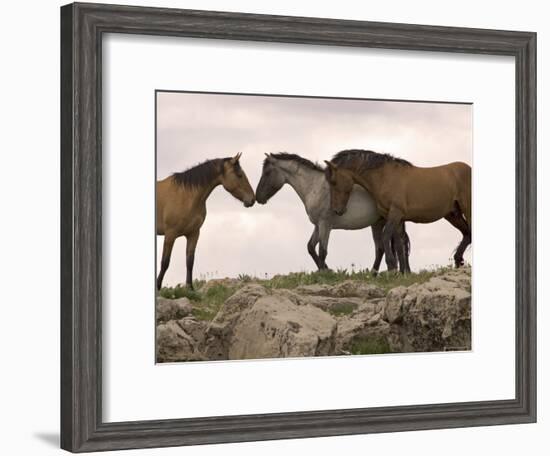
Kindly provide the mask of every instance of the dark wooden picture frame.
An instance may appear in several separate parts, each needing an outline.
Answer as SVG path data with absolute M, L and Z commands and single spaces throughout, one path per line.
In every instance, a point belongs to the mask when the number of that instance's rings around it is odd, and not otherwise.
M 76 452 L 323 436 L 536 422 L 536 33 L 351 21 L 341 20 L 90 4 L 70 4 L 61 9 L 61 447 Z M 102 38 L 105 33 L 136 34 L 380 48 L 514 56 L 516 69 L 516 332 L 516 399 L 472 402 L 234 416 L 107 423 L 102 421 L 102 300 L 101 270 L 102 266 L 102 140 L 101 132 L 102 68 Z

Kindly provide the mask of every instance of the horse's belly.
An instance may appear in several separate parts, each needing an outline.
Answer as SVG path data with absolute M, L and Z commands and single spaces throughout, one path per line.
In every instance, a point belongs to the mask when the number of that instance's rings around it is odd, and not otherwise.
M 431 201 L 428 197 L 427 201 L 418 202 L 416 205 L 409 204 L 406 219 L 416 223 L 432 223 L 439 220 L 448 214 L 453 211 L 454 200 L 448 197 L 448 201 L 440 202 L 442 201 Z
M 194 233 L 200 229 L 204 222 L 206 216 L 200 215 L 196 215 L 183 221 L 180 232 L 180 235 L 186 235 L 184 236 L 190 235 Z
M 377 209 L 374 201 L 370 194 L 361 187 L 355 186 L 350 196 L 346 212 L 341 216 L 333 215 L 333 228 L 338 229 L 349 229 L 347 230 L 361 229 L 372 225 L 381 217 Z

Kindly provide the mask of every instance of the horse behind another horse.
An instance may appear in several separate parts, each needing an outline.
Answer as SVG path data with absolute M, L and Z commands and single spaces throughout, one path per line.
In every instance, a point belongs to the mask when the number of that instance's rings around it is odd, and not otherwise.
M 256 190 L 257 203 L 264 204 L 286 184 L 292 187 L 301 199 L 309 219 L 315 227 L 306 248 L 319 270 L 328 269 L 326 262 L 330 234 L 332 229 L 357 230 L 371 226 L 375 249 L 375 261 L 372 269 L 373 273 L 377 274 L 384 252 L 382 240 L 382 230 L 385 222 L 381 218 L 374 201 L 370 194 L 358 185 L 353 188 L 349 204 L 349 211 L 341 216 L 336 215 L 330 208 L 330 188 L 324 177 L 324 169 L 317 164 L 299 155 L 286 153 L 267 154 L 263 164 L 262 175 Z M 409 239 L 404 227 L 401 232 L 402 242 L 406 249 L 406 254 L 400 266 L 404 272 L 410 271 L 408 263 Z M 319 243 L 319 253 L 315 250 Z
M 390 242 L 395 233 L 400 233 L 403 221 L 411 221 L 417 223 L 431 223 L 444 218 L 462 233 L 463 237 L 454 254 L 455 266 L 458 267 L 464 264 L 463 255 L 467 247 L 471 242 L 471 166 L 461 162 L 455 162 L 440 166 L 423 168 L 414 166 L 408 161 L 385 154 L 364 150 L 346 150 L 336 154 L 330 162 L 327 161 L 326 178 L 330 185 L 331 207 L 337 214 L 344 215 L 354 185 L 359 184 L 372 195 L 382 216 L 386 219 L 383 236 L 384 250 L 391 269 L 396 269 L 396 260 L 393 255 Z M 404 254 L 403 248 L 398 248 L 397 252 L 402 258 Z

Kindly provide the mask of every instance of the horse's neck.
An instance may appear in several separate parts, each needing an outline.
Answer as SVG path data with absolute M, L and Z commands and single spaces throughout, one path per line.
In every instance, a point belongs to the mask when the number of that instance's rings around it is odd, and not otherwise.
M 208 198 L 212 192 L 217 186 L 221 185 L 221 181 L 218 177 L 207 184 L 203 186 L 199 187 L 195 189 L 195 193 L 193 196 L 196 204 L 205 205 Z
M 325 178 L 320 172 L 300 166 L 299 166 L 295 172 L 286 171 L 287 182 L 296 192 L 302 201 L 307 211 L 308 207 L 308 203 L 312 196 L 318 189 L 321 185 L 321 179 Z
M 386 180 L 386 166 L 381 166 L 383 167 L 373 169 L 369 169 L 362 172 L 354 172 L 354 178 L 355 182 L 365 188 L 376 200 L 378 188 L 382 188 L 380 184 Z

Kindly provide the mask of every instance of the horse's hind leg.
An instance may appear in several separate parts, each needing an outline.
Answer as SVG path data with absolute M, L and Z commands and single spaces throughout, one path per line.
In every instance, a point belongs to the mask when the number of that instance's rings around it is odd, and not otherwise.
M 470 232 L 471 233 L 472 226 L 471 221 L 471 195 L 465 195 L 457 204 L 464 217 Z
M 157 280 L 156 287 L 157 285 L 157 290 L 160 290 L 162 286 L 162 282 L 167 269 L 170 263 L 170 259 L 172 251 L 173 246 L 175 241 L 175 237 L 169 234 L 165 234 L 161 262 L 160 271 L 158 275 Z
M 373 239 L 375 247 L 375 258 L 374 263 L 372 267 L 372 274 L 376 276 L 378 273 L 381 262 L 384 255 L 384 248 L 382 236 L 385 220 L 386 219 L 380 218 L 376 223 L 371 226 Z
M 193 269 L 194 263 L 195 251 L 199 236 L 200 232 L 198 229 L 197 231 L 187 236 L 186 255 L 186 284 L 188 288 L 193 289 Z
M 467 222 L 458 207 L 444 218 L 462 233 L 463 237 L 456 250 L 454 254 L 455 267 L 459 267 L 464 264 L 463 255 L 466 249 L 471 242 L 471 231 Z
M 316 247 L 319 242 L 319 229 L 316 224 L 314 230 L 307 245 L 308 252 L 314 261 L 318 269 L 320 270 L 323 268 L 323 264 L 320 261 L 320 259 L 316 251 Z
M 324 224 L 320 224 L 319 227 L 319 262 L 321 265 L 321 269 L 325 270 L 329 269 L 325 261 L 328 253 L 328 245 L 330 234 L 331 229 Z

